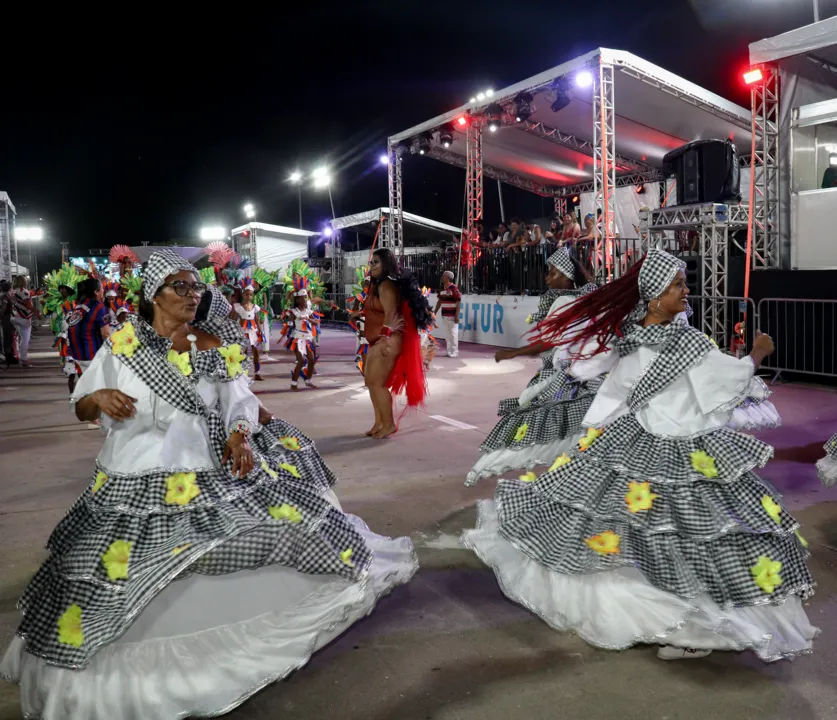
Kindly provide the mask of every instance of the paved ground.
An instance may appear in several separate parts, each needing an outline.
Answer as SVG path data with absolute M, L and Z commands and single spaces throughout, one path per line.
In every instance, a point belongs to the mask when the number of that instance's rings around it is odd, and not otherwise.
M 322 340 L 321 389 L 294 394 L 288 391 L 289 358 L 265 365 L 268 381 L 256 386 L 267 407 L 309 433 L 341 479 L 337 491 L 346 509 L 363 517 L 378 533 L 412 536 L 423 568 L 411 584 L 382 601 L 375 613 L 318 654 L 295 676 L 262 692 L 228 717 L 236 720 L 278 718 L 332 718 L 340 720 L 699 720 L 708 718 L 822 720 L 837 718 L 837 492 L 822 489 L 812 467 L 826 438 L 837 429 L 837 393 L 800 385 L 778 387 L 774 398 L 786 427 L 763 434 L 778 450 L 764 474 L 784 493 L 811 544 L 813 573 L 819 584 L 808 613 L 824 633 L 812 656 L 766 666 L 749 654 L 716 653 L 705 660 L 663 664 L 649 646 L 616 653 L 593 649 L 575 637 L 554 632 L 522 608 L 505 600 L 489 571 L 457 543 L 459 531 L 473 525 L 475 501 L 492 495 L 492 481 L 467 490 L 462 483 L 482 436 L 492 427 L 497 400 L 517 394 L 537 366 L 535 361 L 494 364 L 490 349 L 466 344 L 459 360 L 438 359 L 430 377 L 431 395 L 426 412 L 407 419 L 396 438 L 378 443 L 360 434 L 371 425 L 371 411 L 351 359 L 354 347 L 350 335 L 329 331 Z M 92 461 L 101 444 L 101 435 L 74 421 L 66 404 L 66 386 L 42 332 L 35 339 L 35 369 L 0 372 L 0 649 L 5 646 L 18 622 L 14 602 L 43 558 L 47 534 L 88 481 Z M 0 682 L 0 720 L 19 717 L 16 688 Z

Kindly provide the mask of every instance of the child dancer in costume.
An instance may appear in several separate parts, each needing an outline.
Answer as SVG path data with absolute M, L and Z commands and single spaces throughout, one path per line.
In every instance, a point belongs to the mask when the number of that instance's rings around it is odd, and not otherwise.
M 241 303 L 235 303 L 233 307 L 240 319 L 241 326 L 249 342 L 252 353 L 255 373 L 254 379 L 258 381 L 264 380 L 260 374 L 261 365 L 259 355 L 259 348 L 263 341 L 263 337 L 259 322 L 257 318 L 261 308 L 253 303 L 254 287 L 252 278 L 244 278 L 241 282 Z
M 69 392 L 72 393 L 77 376 L 80 371 L 75 361 L 69 353 L 67 318 L 75 308 L 75 294 L 78 283 L 82 281 L 83 277 L 71 263 L 64 263 L 60 269 L 46 276 L 47 288 L 44 300 L 44 314 L 50 318 L 51 329 L 56 338 L 55 346 L 59 350 L 62 372 L 68 379 Z
M 264 450 L 259 439 L 260 404 L 250 390 L 240 345 L 231 341 L 240 330 L 194 320 L 200 295 L 206 288 L 195 269 L 170 250 L 154 252 L 146 266 L 140 312 L 111 336 L 80 380 L 73 397 L 77 416 L 85 421 L 101 416 L 109 429 L 87 488 L 53 532 L 48 543 L 50 555 L 22 595 L 22 623 L 0 663 L 0 675 L 19 684 L 23 715 L 44 720 L 212 717 L 229 712 L 261 689 L 306 665 L 312 654 L 373 610 L 379 597 L 410 578 L 418 567 L 409 538 L 390 539 L 372 533 L 359 518 L 343 513 L 329 495 L 330 479 L 313 459 L 316 451 L 288 437 Z
M 295 281 L 294 306 L 288 310 L 286 314 L 291 330 L 289 334 L 288 349 L 296 355 L 297 363 L 291 375 L 291 390 L 298 391 L 298 381 L 301 374 L 304 379 L 306 386 L 313 388 L 313 379 L 317 358 L 315 339 L 319 332 L 319 319 L 323 316 L 311 308 L 308 295 L 308 279 L 299 275 Z
M 674 318 L 685 308 L 688 291 L 681 261 L 654 249 L 621 278 L 579 300 L 564 312 L 547 318 L 540 326 L 540 340 L 560 346 L 574 330 L 573 341 L 586 343 L 569 372 L 582 381 L 609 372 L 584 419 L 588 433 L 544 474 L 499 481 L 494 500 L 480 503 L 478 528 L 464 533 L 462 541 L 492 567 L 505 594 L 536 613 L 556 630 L 573 630 L 594 646 L 618 650 L 639 643 L 662 644 L 657 655 L 663 659 L 696 658 L 715 650 L 752 650 L 765 662 L 810 652 L 817 629 L 810 624 L 802 604 L 814 587 L 799 527 L 771 488 L 752 471 L 772 457 L 773 449 L 755 438 L 725 428 L 733 409 L 745 396 L 760 397 L 764 384 L 754 376 L 755 368 L 774 348 L 768 336 L 759 336 L 749 357 L 739 360 L 721 353 L 702 333 Z
M 574 443 L 581 428 L 581 421 L 592 403 L 603 375 L 581 383 L 567 374 L 571 364 L 570 349 L 546 347 L 543 343 L 536 342 L 524 348 L 502 350 L 496 353 L 495 360 L 500 362 L 517 357 L 541 355 L 542 366 L 519 397 L 501 401 L 498 408 L 500 419 L 480 447 L 480 457 L 466 478 L 466 485 L 472 485 L 481 478 L 499 475 L 513 469 L 532 469 L 537 465 L 550 464 Z M 549 290 L 541 297 L 538 310 L 526 321 L 534 324 L 561 312 L 577 299 L 597 289 L 579 263 L 561 247 L 547 259 L 548 273 L 546 279 Z

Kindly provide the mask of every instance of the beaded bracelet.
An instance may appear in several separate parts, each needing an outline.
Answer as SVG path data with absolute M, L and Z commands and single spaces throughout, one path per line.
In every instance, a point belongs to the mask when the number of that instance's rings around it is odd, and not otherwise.
M 249 436 L 252 431 L 252 425 L 248 421 L 243 419 L 240 419 L 233 422 L 230 427 L 230 433 L 239 433 L 245 436 Z

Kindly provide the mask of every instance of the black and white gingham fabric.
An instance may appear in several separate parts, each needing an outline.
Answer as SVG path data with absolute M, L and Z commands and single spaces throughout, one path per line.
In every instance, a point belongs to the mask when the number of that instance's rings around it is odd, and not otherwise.
M 146 300 L 151 302 L 167 277 L 181 271 L 193 271 L 197 277 L 198 272 L 194 266 L 171 249 L 162 249 L 153 253 L 143 271 L 143 293 Z
M 646 433 L 631 414 L 616 421 L 586 451 L 572 450 L 570 463 L 544 474 L 534 482 L 502 480 L 495 492 L 503 537 L 547 569 L 566 574 L 583 574 L 628 566 L 637 567 L 653 585 L 683 597 L 694 597 L 705 592 L 722 607 L 778 603 L 794 593 L 807 598 L 814 584 L 805 562 L 807 553 L 795 534 L 799 524 L 782 508 L 773 517 L 764 502 L 780 504 L 780 498 L 751 471 L 768 460 L 773 450 L 756 439 L 724 429 L 690 439 L 663 438 Z M 763 555 L 781 563 L 781 584 L 768 594 L 755 581 L 751 570 Z M 633 483 L 649 483 L 649 492 L 655 495 L 649 508 L 631 512 L 626 498 Z M 690 453 L 703 451 L 715 459 L 719 477 L 710 479 L 693 469 Z M 585 541 L 608 532 L 618 536 L 618 552 L 598 554 Z
M 677 273 L 685 268 L 685 263 L 664 251 L 657 249 L 650 249 L 646 255 L 638 277 L 638 287 L 640 300 L 623 324 L 623 330 L 641 322 L 647 313 L 649 301 L 660 296 L 673 281 Z
M 575 267 L 566 249 L 564 248 L 559 248 L 546 260 L 547 264 L 553 266 L 573 282 L 576 280 L 575 275 Z
M 274 419 L 262 433 L 253 435 L 255 468 L 244 480 L 232 476 L 227 468 L 166 468 L 130 475 L 109 472 L 107 467 L 97 467 L 91 484 L 52 532 L 48 545 L 51 554 L 27 588 L 19 605 L 25 616 L 18 632 L 26 640 L 27 650 L 63 667 L 83 668 L 98 649 L 123 633 L 137 615 L 171 580 L 193 573 L 220 574 L 271 564 L 282 564 L 306 573 L 337 574 L 354 581 L 366 574 L 372 554 L 349 520 L 322 497 L 335 480 L 309 439 L 288 424 Z M 136 317 L 136 334 L 141 343 L 131 359 L 119 356 L 160 397 L 184 412 L 201 414 L 207 420 L 213 451 L 222 455 L 226 432 L 216 411 L 194 403 L 191 377 L 209 374 L 217 350 L 201 352 L 189 380 L 163 358 L 171 345 Z M 113 541 L 131 542 L 127 578 L 110 579 L 102 560 Z M 81 608 L 84 640 L 79 647 L 59 641 L 58 621 L 73 604 Z M 199 491 L 191 497 L 171 494 L 172 482 L 183 482 Z M 270 510 L 284 508 L 283 515 L 274 518 Z
M 835 434 L 825 443 L 824 448 L 825 451 L 828 456 L 836 461 L 837 461 L 837 434 Z
M 617 341 L 616 348 L 621 358 L 633 352 L 643 345 L 653 346 L 660 351 L 630 391 L 627 401 L 632 411 L 638 410 L 683 374 L 698 363 L 710 352 L 719 352 L 706 335 L 681 321 L 675 321 L 667 325 L 657 324 L 645 327 L 635 326 L 629 334 Z
M 529 320 L 529 324 L 536 325 L 546 318 L 552 305 L 557 298 L 561 297 L 570 296 L 578 298 L 597 290 L 598 286 L 592 283 L 589 283 L 580 288 L 565 290 L 560 290 L 550 289 L 540 296 L 538 308 L 536 312 L 532 314 Z

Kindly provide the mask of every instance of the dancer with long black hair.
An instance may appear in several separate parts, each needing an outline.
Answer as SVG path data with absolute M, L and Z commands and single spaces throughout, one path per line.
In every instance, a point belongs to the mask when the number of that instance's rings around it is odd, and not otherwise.
M 756 438 L 725 428 L 733 409 L 745 397 L 759 397 L 764 389 L 754 370 L 774 348 L 769 336 L 758 336 L 749 356 L 741 360 L 722 354 L 703 333 L 674 318 L 686 307 L 688 293 L 682 262 L 662 251 L 654 250 L 622 277 L 542 322 L 539 337 L 548 344 L 585 343 L 569 372 L 580 380 L 608 373 L 583 421 L 587 435 L 543 476 L 499 481 L 494 500 L 480 503 L 478 528 L 464 533 L 463 542 L 493 568 L 504 594 L 536 613 L 556 630 L 572 630 L 594 646 L 618 650 L 640 643 L 660 644 L 660 659 L 698 658 L 714 650 L 752 650 L 765 662 L 810 652 L 817 629 L 810 624 L 802 603 L 812 592 L 813 580 L 806 564 L 807 552 L 796 521 L 782 506 L 780 497 L 752 471 L 772 458 L 773 449 Z
M 369 345 L 364 373 L 375 415 L 374 425 L 366 434 L 377 439 L 388 437 L 398 430 L 393 414 L 393 396 L 405 392 L 408 408 L 421 405 L 426 395 L 426 383 L 421 351 L 420 331 L 432 324 L 430 309 L 414 276 L 401 270 L 393 253 L 387 248 L 375 250 L 369 261 L 370 289 L 364 305 L 364 332 Z
M 519 397 L 501 401 L 498 408 L 500 419 L 480 447 L 480 457 L 467 476 L 466 485 L 474 484 L 481 478 L 499 475 L 513 469 L 531 469 L 538 465 L 550 465 L 572 445 L 575 435 L 581 431 L 581 421 L 592 403 L 594 395 L 603 379 L 603 375 L 584 382 L 575 381 L 567 372 L 571 364 L 569 347 L 554 348 L 537 341 L 523 348 L 499 350 L 494 357 L 497 363 L 518 357 L 541 355 L 542 366 Z M 582 266 L 562 247 L 547 258 L 548 271 L 546 281 L 549 289 L 541 296 L 538 311 L 526 320 L 535 326 L 546 317 L 560 313 L 579 298 L 597 289 Z

